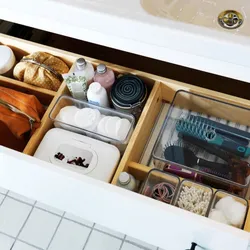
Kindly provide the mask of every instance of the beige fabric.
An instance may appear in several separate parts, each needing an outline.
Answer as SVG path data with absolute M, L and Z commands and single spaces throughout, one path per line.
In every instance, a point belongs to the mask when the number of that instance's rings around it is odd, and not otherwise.
M 20 61 L 14 69 L 14 77 L 19 80 L 29 84 L 44 88 L 51 90 L 56 91 L 58 90 L 61 84 L 62 80 L 58 78 L 55 74 L 41 66 L 30 62 Z M 47 65 L 48 66 L 61 75 L 69 72 L 69 68 L 65 62 L 58 58 L 48 53 L 44 52 L 36 52 L 24 57 L 24 59 L 30 59 L 38 63 Z

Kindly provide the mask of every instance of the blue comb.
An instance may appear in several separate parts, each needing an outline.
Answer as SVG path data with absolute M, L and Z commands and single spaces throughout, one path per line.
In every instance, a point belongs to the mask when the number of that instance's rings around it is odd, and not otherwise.
M 176 125 L 176 129 L 177 131 L 190 136 L 206 141 L 207 143 L 216 145 L 227 151 L 228 151 L 242 157 L 246 158 L 250 156 L 250 148 L 234 140 L 228 136 L 228 137 L 224 134 L 220 134 L 216 132 L 216 127 L 211 124 L 213 123 L 206 122 L 198 116 L 190 115 L 185 118 L 182 118 L 177 121 Z

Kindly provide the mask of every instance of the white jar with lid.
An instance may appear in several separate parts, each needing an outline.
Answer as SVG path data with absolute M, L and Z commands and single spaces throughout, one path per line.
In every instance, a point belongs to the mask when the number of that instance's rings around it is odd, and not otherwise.
M 131 191 L 136 191 L 137 187 L 136 183 L 136 179 L 131 175 L 126 172 L 121 172 L 118 179 L 117 183 L 117 187 L 118 186 Z
M 92 85 L 91 83 L 87 92 L 87 94 L 88 102 L 98 106 L 105 107 L 109 107 L 109 102 L 107 93 L 105 88 L 101 86 L 98 82 L 93 82 Z
M 84 58 L 78 58 L 76 61 L 75 68 L 74 72 L 79 72 L 79 71 L 83 73 L 83 77 L 84 75 L 86 78 L 87 84 L 90 85 L 93 81 L 94 75 L 95 73 L 93 65 L 85 60 Z
M 9 47 L 4 45 L 0 45 L 0 75 L 11 76 L 13 75 L 13 69 L 15 65 L 16 61 L 16 60 L 15 56 L 13 52 Z

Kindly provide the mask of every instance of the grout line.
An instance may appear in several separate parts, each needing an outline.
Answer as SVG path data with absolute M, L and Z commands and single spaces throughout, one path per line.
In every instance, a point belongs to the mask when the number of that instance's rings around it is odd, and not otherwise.
M 53 241 L 56 234 L 60 225 L 61 225 L 61 223 L 66 212 L 64 212 L 63 215 L 62 215 L 60 220 L 57 226 L 51 239 L 46 249 L 47 250 L 48 250 L 52 242 Z
M 37 249 L 38 250 L 45 250 L 41 248 L 27 242 L 19 239 L 16 241 L 19 241 L 25 244 Z M 14 248 L 14 243 L 13 245 Z M 15 243 L 17 242 L 13 242 Z
M 15 244 L 15 241 L 14 241 L 11 246 L 10 250 L 12 250 Z
M 124 236 L 121 243 L 119 250 L 121 250 L 123 247 L 126 237 L 126 235 L 124 235 Z
M 84 245 L 82 249 L 83 250 L 86 248 L 88 242 L 93 231 L 95 226 L 95 223 L 94 223 L 88 236 Z
M 10 235 L 6 233 L 1 231 L 0 234 L 4 235 L 10 238 L 15 239 L 15 237 Z
M 13 248 L 17 240 L 18 241 L 19 241 L 35 248 L 40 250 L 44 250 L 40 248 L 27 242 L 20 239 L 16 239 L 16 237 L 15 237 L 3 232 L 0 232 L 0 234 L 4 235 L 16 241 L 13 242 L 13 244 L 10 250 Z
M 50 211 L 46 209 L 39 207 L 36 206 L 37 201 L 36 201 L 32 204 L 29 203 L 16 198 L 8 195 L 7 194 L 5 195 L 9 197 L 8 198 L 12 199 L 21 203 L 25 204 L 29 206 L 33 206 L 38 209 L 46 212 L 59 217 L 61 217 L 63 216 L 56 213 Z
M 7 191 L 6 193 L 0 192 L 0 194 L 1 194 L 5 196 L 7 196 L 5 195 L 9 192 Z
M 15 238 L 15 242 L 14 240 L 13 246 L 14 246 L 18 238 L 21 233 L 27 222 L 30 217 L 31 214 L 34 209 L 34 206 L 36 202 L 35 202 L 30 211 L 27 217 L 19 231 L 16 237 Z
M 152 249 L 147 247 L 134 242 L 129 240 L 125 240 L 125 242 L 126 242 L 133 245 L 145 250 L 152 250 Z
M 125 236 L 121 237 L 119 237 L 110 233 L 103 231 L 99 229 L 94 228 L 94 231 L 100 232 L 104 234 L 115 238 L 118 239 L 123 240 L 121 239 L 125 238 Z
M 35 206 L 36 209 L 41 210 L 45 212 L 49 213 L 55 216 L 62 218 L 64 216 L 65 212 L 64 211 L 63 215 L 60 215 L 56 213 L 50 211 L 46 209 Z
M 3 204 L 7 196 L 7 193 L 10 191 L 8 191 L 0 204 L 0 206 Z
M 69 221 L 72 222 L 73 222 L 82 226 L 92 229 L 94 227 L 92 226 L 86 225 L 80 222 L 73 220 L 69 218 L 64 217 L 64 219 Z
M 36 202 L 35 202 L 31 209 L 29 214 L 26 219 L 23 225 L 19 231 L 16 237 L 16 240 L 18 238 L 20 234 L 27 222 L 30 217 L 31 213 L 33 212 L 34 208 Z
M 29 206 L 34 206 L 36 202 L 36 200 L 34 204 L 31 204 L 27 202 L 21 200 L 8 195 L 7 193 L 6 195 L 7 197 L 11 199 L 19 202 L 25 204 Z

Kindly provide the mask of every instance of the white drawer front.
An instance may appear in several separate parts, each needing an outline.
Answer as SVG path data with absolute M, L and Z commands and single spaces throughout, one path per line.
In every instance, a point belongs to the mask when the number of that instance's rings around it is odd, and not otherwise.
M 247 250 L 250 236 L 247 232 L 215 222 L 206 218 L 202 217 L 128 191 L 119 188 L 103 182 L 62 169 L 53 165 L 5 148 L 0 146 L 0 186 L 34 199 L 38 200 L 65 211 L 70 212 L 89 220 L 118 231 L 142 240 L 167 250 L 183 250 L 188 249 L 193 241 L 197 243 L 206 249 L 213 250 Z

